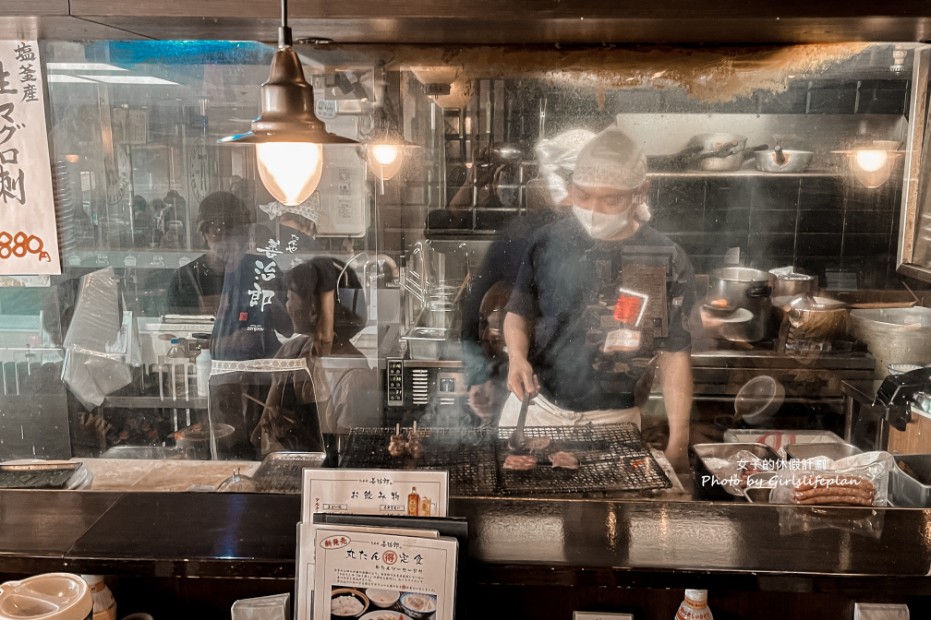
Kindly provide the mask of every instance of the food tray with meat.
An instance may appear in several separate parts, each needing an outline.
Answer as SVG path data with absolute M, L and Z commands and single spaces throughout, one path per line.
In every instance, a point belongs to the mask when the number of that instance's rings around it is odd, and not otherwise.
M 275 493 L 301 493 L 303 468 L 321 468 L 327 455 L 322 452 L 310 452 L 284 451 L 282 452 L 272 452 L 265 457 L 253 476 L 257 488 L 260 492 Z
M 422 445 L 415 458 L 409 450 L 398 450 L 398 436 L 409 437 L 411 429 L 383 428 L 353 428 L 341 452 L 340 467 L 410 469 L 436 469 L 449 471 L 451 495 L 489 495 L 506 496 L 671 488 L 671 483 L 643 442 L 637 427 L 631 424 L 573 427 L 525 427 L 526 445 L 522 451 L 508 450 L 507 440 L 514 428 L 418 428 L 416 433 Z

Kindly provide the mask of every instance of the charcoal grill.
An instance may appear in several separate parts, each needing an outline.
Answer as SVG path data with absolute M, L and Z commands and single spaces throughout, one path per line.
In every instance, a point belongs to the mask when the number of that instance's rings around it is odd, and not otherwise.
M 670 481 L 643 442 L 637 426 L 625 424 L 572 427 L 525 427 L 526 438 L 545 437 L 553 440 L 549 448 L 536 454 L 538 467 L 527 471 L 504 470 L 503 463 L 508 455 L 507 440 L 514 428 L 418 428 L 424 449 L 424 456 L 416 460 L 409 456 L 393 457 L 386 450 L 394 428 L 356 428 L 351 430 L 340 459 L 340 467 L 355 468 L 418 469 L 445 470 L 449 472 L 451 494 L 459 495 L 496 495 L 505 496 L 659 489 L 672 487 Z M 577 470 L 552 468 L 547 454 L 557 450 L 565 450 L 575 455 L 580 462 Z

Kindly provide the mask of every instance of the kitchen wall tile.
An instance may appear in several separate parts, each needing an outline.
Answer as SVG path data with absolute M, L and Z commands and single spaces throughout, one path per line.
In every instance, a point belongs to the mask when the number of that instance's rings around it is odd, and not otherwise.
M 750 260 L 757 264 L 771 264 L 774 257 L 795 256 L 795 236 L 792 234 L 751 234 L 749 238 L 749 246 L 747 249 Z
M 800 178 L 799 193 L 799 208 L 823 210 L 835 209 L 839 210 L 843 208 L 844 202 L 843 182 L 835 177 Z
M 826 80 L 816 80 L 809 83 L 807 113 L 812 114 L 850 114 L 855 113 L 858 83 L 854 81 Z
M 795 234 L 797 227 L 797 222 L 798 212 L 795 210 L 771 209 L 755 209 L 751 210 L 749 228 L 751 234 L 780 233 Z
M 798 235 L 796 250 L 798 256 L 817 256 L 828 257 L 840 255 L 842 240 L 842 236 L 837 234 L 804 233 Z
M 891 227 L 891 223 L 887 217 L 879 217 L 876 212 L 872 211 L 858 210 L 848 210 L 844 217 L 845 222 L 844 231 L 848 234 L 864 234 L 868 233 L 875 234 L 888 231 Z
M 879 258 L 883 256 L 895 253 L 896 249 L 896 240 L 885 234 L 869 234 L 849 233 L 843 236 L 844 248 L 843 256 L 846 258 L 855 256 L 872 257 Z
M 710 234 L 742 234 L 746 236 L 750 229 L 750 209 L 746 208 L 732 208 L 722 207 L 715 205 L 709 205 L 705 210 L 704 226 L 703 229 Z
M 910 87 L 910 80 L 862 80 L 859 86 L 856 113 L 861 114 L 904 114 L 908 108 L 908 103 Z
M 762 177 L 756 177 L 751 187 L 751 206 L 754 210 L 769 209 L 794 209 L 798 206 L 800 185 L 798 177 L 780 177 L 776 178 Z
M 743 179 L 739 177 L 731 177 L 722 179 L 709 179 L 706 184 L 706 204 L 711 207 L 734 209 L 746 209 L 750 207 L 753 196 L 753 181 L 749 179 Z
M 844 215 L 842 210 L 803 210 L 799 212 L 798 234 L 813 233 L 831 233 L 839 236 L 844 231 Z
M 796 81 L 790 82 L 788 89 L 782 92 L 775 92 L 768 90 L 758 91 L 756 95 L 760 112 L 764 114 L 805 114 L 807 105 L 807 94 L 808 86 L 807 81 Z

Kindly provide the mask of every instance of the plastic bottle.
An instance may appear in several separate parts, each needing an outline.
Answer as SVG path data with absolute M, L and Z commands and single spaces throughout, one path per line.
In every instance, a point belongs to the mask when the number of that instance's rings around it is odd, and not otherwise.
M 184 348 L 181 344 L 179 338 L 172 338 L 170 342 L 170 347 L 167 354 L 168 361 L 169 383 L 171 387 L 170 395 L 175 399 L 181 399 L 188 397 L 188 390 L 186 366 L 188 361 L 188 356 Z
M 210 351 L 207 347 L 200 351 L 195 360 L 196 374 L 196 391 L 198 397 L 207 397 L 209 390 L 209 381 L 212 363 Z
M 93 602 L 93 620 L 117 620 L 117 611 L 116 602 L 111 591 L 105 583 L 103 576 L 99 575 L 82 575 L 81 577 L 86 581 L 91 591 Z
M 680 605 L 676 614 L 673 620 L 714 620 L 707 603 L 708 590 L 690 589 L 686 589 L 684 600 Z

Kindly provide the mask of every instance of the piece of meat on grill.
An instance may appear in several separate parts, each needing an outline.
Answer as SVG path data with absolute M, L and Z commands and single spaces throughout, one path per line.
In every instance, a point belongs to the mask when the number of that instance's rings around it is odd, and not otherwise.
M 526 455 L 510 454 L 506 458 L 503 465 L 504 470 L 521 471 L 526 471 L 534 469 L 537 464 L 536 458 L 532 456 Z
M 539 452 L 548 449 L 552 443 L 552 439 L 548 437 L 542 436 L 540 437 L 531 437 L 527 439 L 524 447 L 532 453 L 535 452 Z
M 565 451 L 557 451 L 548 456 L 553 468 L 559 468 L 575 470 L 579 468 L 579 462 L 577 457 L 572 453 Z
M 389 454 L 393 457 L 400 457 L 406 454 L 408 445 L 408 441 L 400 431 L 400 425 L 397 425 L 395 434 L 390 437 L 388 448 Z

